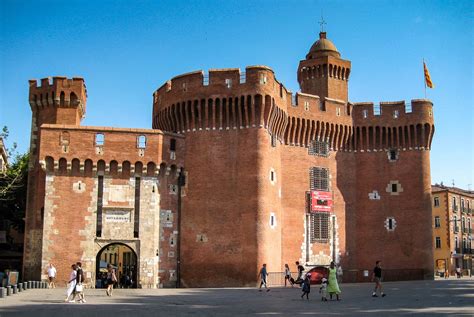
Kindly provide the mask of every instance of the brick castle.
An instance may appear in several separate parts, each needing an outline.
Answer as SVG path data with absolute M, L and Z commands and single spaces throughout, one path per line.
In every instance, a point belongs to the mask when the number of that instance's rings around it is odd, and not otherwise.
M 419 99 L 410 102 L 352 103 L 348 101 L 348 84 L 351 72 L 351 61 L 342 59 L 334 44 L 322 33 L 299 66 L 297 76 L 301 91 L 294 94 L 276 79 L 274 72 L 267 66 L 249 66 L 243 73 L 238 69 L 218 69 L 188 73 L 172 78 L 153 93 L 153 129 L 137 129 L 81 126 L 80 122 L 85 113 L 87 94 L 83 78 L 56 77 L 30 81 L 30 102 L 32 113 L 31 153 L 24 261 L 24 278 L 28 279 L 44 277 L 47 263 L 54 262 L 58 268 L 59 279 L 66 281 L 71 263 L 80 259 L 93 284 L 99 269 L 99 254 L 113 244 L 128 246 L 136 257 L 135 274 L 140 287 L 174 286 L 177 279 L 186 287 L 236 286 L 255 285 L 259 267 L 266 262 L 269 271 L 282 272 L 285 263 L 292 265 L 297 259 L 308 268 L 329 264 L 332 259 L 343 266 L 345 281 L 363 281 L 376 260 L 381 260 L 391 279 L 427 279 L 433 277 L 432 224 L 430 197 L 430 147 L 434 131 L 432 105 L 429 100 Z

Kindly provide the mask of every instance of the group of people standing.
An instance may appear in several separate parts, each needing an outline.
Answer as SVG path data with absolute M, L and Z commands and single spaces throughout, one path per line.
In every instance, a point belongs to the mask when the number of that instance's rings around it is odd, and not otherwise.
M 327 295 L 331 301 L 334 295 L 339 302 L 341 292 L 339 285 L 340 280 L 342 277 L 342 269 L 340 266 L 336 268 L 335 262 L 331 262 L 328 271 L 328 276 L 321 279 L 321 285 L 319 291 L 322 301 L 328 301 Z M 296 280 L 292 277 L 290 269 L 288 264 L 285 264 L 284 281 L 286 288 L 289 282 L 292 288 L 296 284 L 300 286 L 303 292 L 301 296 L 302 300 L 306 295 L 306 299 L 309 300 L 309 294 L 311 291 L 311 279 L 312 273 L 310 272 L 304 274 L 305 268 L 297 260 L 295 263 L 298 271 L 298 275 Z M 379 290 L 381 298 L 386 296 L 382 289 L 382 274 L 381 261 L 376 261 L 376 264 L 373 270 L 372 279 L 375 283 L 375 287 L 371 297 L 378 297 L 377 292 Z M 262 291 L 262 285 L 266 288 L 268 293 L 270 290 L 267 285 L 267 278 L 268 274 L 266 264 L 263 265 L 259 273 L 261 280 L 259 291 Z

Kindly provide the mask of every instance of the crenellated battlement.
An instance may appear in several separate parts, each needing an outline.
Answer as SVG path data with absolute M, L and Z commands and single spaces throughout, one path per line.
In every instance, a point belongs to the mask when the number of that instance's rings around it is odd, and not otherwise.
M 159 130 L 104 127 L 91 127 L 49 124 L 43 124 L 41 128 L 42 137 L 40 146 L 39 161 L 42 168 L 51 172 L 61 170 L 70 172 L 75 165 L 77 171 L 84 172 L 84 168 L 88 165 L 92 172 L 98 172 L 102 163 L 102 171 L 109 173 L 120 173 L 126 169 L 128 176 L 139 173 L 150 176 L 156 175 L 161 172 L 167 175 L 172 170 L 182 169 L 184 162 L 183 152 L 184 146 L 184 136 L 163 132 Z M 171 139 L 175 145 L 170 146 Z
M 257 65 L 259 66 L 250 66 L 246 67 L 246 71 L 242 72 L 239 68 L 215 69 L 211 69 L 207 72 L 201 70 L 187 73 L 176 76 L 159 87 L 154 93 L 154 103 L 157 103 L 159 96 L 165 93 L 172 95 L 179 93 L 184 93 L 199 92 L 200 89 L 203 92 L 219 89 L 223 89 L 222 94 L 231 89 L 234 91 L 240 87 L 244 89 L 249 86 L 254 86 L 258 84 L 263 85 L 275 80 L 274 73 L 272 69 L 266 66 Z
M 61 76 L 55 76 L 53 77 L 42 78 L 39 85 L 36 79 L 29 80 L 29 102 L 33 111 L 41 109 L 50 106 L 60 108 L 77 108 L 80 119 L 85 115 L 87 96 L 87 90 L 85 84 L 84 79 L 80 77 L 74 77 L 71 79 Z
M 375 104 L 372 102 L 361 102 L 352 104 L 353 110 L 354 125 L 384 124 L 397 126 L 403 124 L 416 123 L 422 121 L 432 123 L 433 121 L 433 114 L 432 109 L 433 105 L 431 101 L 426 99 L 413 99 L 410 104 L 403 101 L 388 101 Z

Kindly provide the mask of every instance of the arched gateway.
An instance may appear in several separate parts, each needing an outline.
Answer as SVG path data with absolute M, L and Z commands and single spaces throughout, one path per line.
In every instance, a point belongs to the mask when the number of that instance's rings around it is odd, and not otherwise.
M 110 263 L 115 270 L 118 281 L 116 286 L 122 288 L 137 288 L 138 274 L 138 266 L 137 255 L 133 248 L 122 242 L 113 242 L 101 248 L 97 255 L 96 259 L 95 282 L 95 288 L 106 288 L 107 271 L 107 267 Z

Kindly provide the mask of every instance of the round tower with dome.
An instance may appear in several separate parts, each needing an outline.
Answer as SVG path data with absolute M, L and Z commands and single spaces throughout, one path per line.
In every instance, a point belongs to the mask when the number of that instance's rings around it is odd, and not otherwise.
M 334 44 L 326 36 L 326 32 L 319 32 L 319 38 L 311 47 L 307 55 L 305 60 L 300 61 L 298 69 L 298 81 L 302 92 L 305 93 L 319 96 L 324 103 L 324 98 L 329 98 L 348 102 L 348 83 L 351 67 L 351 62 L 347 60 L 342 59 L 339 52 Z

